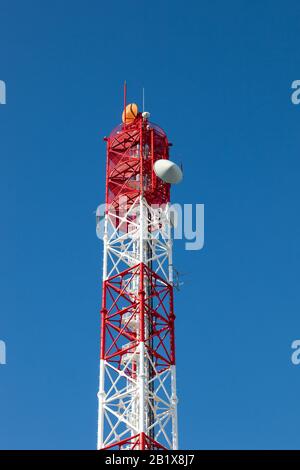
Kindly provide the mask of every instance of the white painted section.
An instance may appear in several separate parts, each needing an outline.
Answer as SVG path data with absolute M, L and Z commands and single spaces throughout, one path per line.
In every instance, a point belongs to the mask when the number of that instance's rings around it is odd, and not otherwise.
M 145 425 L 145 413 L 146 409 L 145 394 L 145 346 L 144 342 L 140 342 L 139 347 L 139 368 L 138 381 L 139 401 L 138 399 L 139 405 L 139 433 L 146 432 Z
M 97 448 L 98 450 L 103 448 L 104 426 L 104 414 L 105 392 L 104 386 L 105 370 L 105 361 L 102 359 L 100 359 L 100 369 L 99 380 L 98 403 L 98 421 L 97 444 Z
M 178 447 L 178 423 L 177 408 L 177 404 L 178 400 L 177 397 L 176 376 L 176 366 L 174 365 L 172 366 L 171 367 L 171 380 L 172 396 L 171 398 L 173 411 L 172 422 L 172 449 L 177 451 Z

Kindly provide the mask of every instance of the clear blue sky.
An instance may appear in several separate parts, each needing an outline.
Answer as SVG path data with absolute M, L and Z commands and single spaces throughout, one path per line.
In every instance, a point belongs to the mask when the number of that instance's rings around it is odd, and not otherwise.
M 7 83 L 7 104 L 0 107 L 1 283 L 0 338 L 7 343 L 7 365 L 0 367 L 0 447 L 10 449 L 95 449 L 97 413 L 99 310 L 101 294 L 101 241 L 96 240 L 94 210 L 104 197 L 105 146 L 101 138 L 120 122 L 123 79 L 128 79 L 128 99 L 141 102 L 141 87 L 146 87 L 146 106 L 155 122 L 164 127 L 174 145 L 172 158 L 184 161 L 184 182 L 172 192 L 173 202 L 205 203 L 205 248 L 200 252 L 185 251 L 182 241 L 175 244 L 175 267 L 185 273 L 186 284 L 176 298 L 180 444 L 182 448 L 300 448 L 299 423 L 300 366 L 291 365 L 291 341 L 300 338 L 300 184 L 300 107 L 290 103 L 291 82 L 300 78 L 300 1 L 238 0 L 124 2 L 1 0 L 0 79 Z

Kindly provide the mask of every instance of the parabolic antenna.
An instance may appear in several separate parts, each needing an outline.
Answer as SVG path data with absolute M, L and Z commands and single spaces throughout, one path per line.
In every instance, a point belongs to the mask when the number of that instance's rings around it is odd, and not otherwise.
M 178 165 L 173 162 L 169 160 L 163 159 L 158 159 L 154 164 L 154 171 L 156 175 L 166 183 L 175 184 L 179 183 L 182 180 L 183 176 L 182 172 Z

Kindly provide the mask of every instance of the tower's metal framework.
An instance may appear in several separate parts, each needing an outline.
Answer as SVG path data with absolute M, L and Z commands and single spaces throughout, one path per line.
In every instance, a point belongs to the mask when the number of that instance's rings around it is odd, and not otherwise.
M 139 114 L 132 122 L 119 125 L 106 139 L 107 145 L 106 182 L 106 207 L 104 223 L 103 280 L 101 322 L 101 338 L 98 427 L 97 449 L 178 449 L 177 410 L 173 298 L 172 245 L 170 207 L 170 186 L 156 176 L 153 168 L 156 160 L 169 158 L 169 144 L 165 131 L 148 121 L 148 113 Z

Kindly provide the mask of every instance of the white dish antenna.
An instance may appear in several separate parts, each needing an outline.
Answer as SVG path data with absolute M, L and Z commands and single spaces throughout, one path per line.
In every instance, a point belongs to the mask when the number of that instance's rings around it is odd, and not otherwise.
M 173 162 L 169 160 L 163 159 L 158 159 L 154 164 L 154 171 L 157 177 L 158 177 L 166 183 L 175 184 L 179 183 L 182 180 L 183 176 L 182 172 L 179 166 Z

